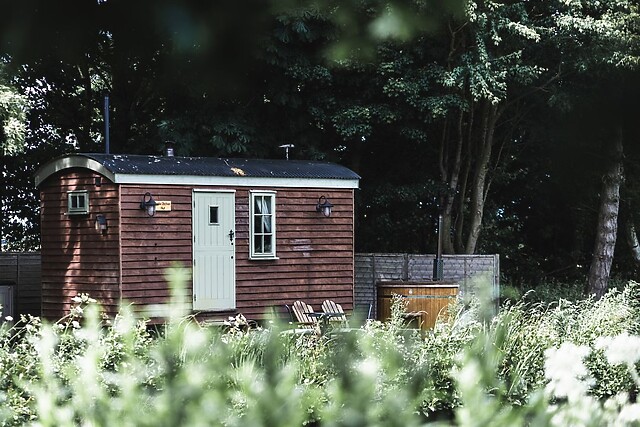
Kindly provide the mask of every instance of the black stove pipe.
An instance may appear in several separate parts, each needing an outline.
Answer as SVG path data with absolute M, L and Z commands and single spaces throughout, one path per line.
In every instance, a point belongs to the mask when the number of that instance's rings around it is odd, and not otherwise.
M 109 123 L 109 96 L 105 94 L 104 101 L 104 109 L 105 131 L 105 152 L 106 154 L 110 154 L 110 137 L 109 132 L 110 128 Z
M 434 259 L 433 270 L 433 281 L 441 281 L 443 278 L 443 271 L 442 248 L 442 234 L 441 236 L 443 219 L 442 214 L 440 214 L 438 218 L 437 235 L 438 241 L 436 258 Z

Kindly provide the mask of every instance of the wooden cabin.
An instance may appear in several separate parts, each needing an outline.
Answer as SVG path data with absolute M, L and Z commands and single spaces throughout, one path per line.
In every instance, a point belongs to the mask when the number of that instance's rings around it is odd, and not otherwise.
M 170 288 L 165 277 L 166 269 L 177 264 L 191 268 L 187 299 L 188 309 L 203 319 L 221 319 L 240 312 L 248 318 L 261 319 L 270 307 L 279 307 L 299 299 L 319 308 L 324 299 L 332 299 L 349 309 L 353 307 L 354 263 L 354 189 L 358 188 L 359 176 L 347 168 L 327 162 L 101 154 L 74 154 L 53 160 L 41 167 L 35 176 L 41 199 L 42 265 L 42 315 L 52 320 L 68 314 L 74 296 L 85 292 L 100 302 L 107 314 L 114 315 L 121 303 L 130 303 L 150 317 L 169 302 Z

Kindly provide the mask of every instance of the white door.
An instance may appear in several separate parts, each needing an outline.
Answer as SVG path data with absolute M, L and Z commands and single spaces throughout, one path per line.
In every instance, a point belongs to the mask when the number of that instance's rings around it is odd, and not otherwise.
M 206 192 L 194 191 L 193 196 L 193 310 L 231 310 L 235 308 L 235 194 L 231 192 Z

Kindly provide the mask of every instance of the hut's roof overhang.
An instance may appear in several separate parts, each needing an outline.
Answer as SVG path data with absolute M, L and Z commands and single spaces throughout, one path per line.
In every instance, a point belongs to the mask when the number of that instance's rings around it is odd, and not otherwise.
M 199 157 L 188 157 L 100 154 L 72 154 L 53 160 L 42 166 L 35 174 L 35 182 L 37 187 L 50 176 L 65 169 L 76 168 L 83 168 L 92 170 L 119 184 L 161 184 L 184 185 L 212 185 L 270 187 L 358 188 L 359 176 L 348 168 L 333 163 L 325 162 L 294 160 L 248 159 L 234 159 Z

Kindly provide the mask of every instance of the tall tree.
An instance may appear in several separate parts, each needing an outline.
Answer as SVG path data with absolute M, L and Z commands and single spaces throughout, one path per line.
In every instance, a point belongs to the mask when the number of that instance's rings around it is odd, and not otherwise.
M 0 148 L 3 157 L 23 151 L 27 126 L 26 116 L 28 108 L 27 98 L 19 92 L 9 74 L 7 65 L 5 61 L 0 61 Z
M 599 298 L 603 296 L 607 289 L 616 244 L 620 203 L 620 190 L 624 176 L 623 161 L 623 130 L 618 126 L 614 141 L 607 144 L 609 151 L 606 156 L 605 161 L 608 165 L 602 180 L 603 181 L 600 199 L 596 238 L 593 257 L 588 277 L 589 291 Z
M 579 79 L 586 78 L 590 80 L 591 102 L 600 100 L 600 105 L 608 108 L 607 112 L 598 115 L 599 120 L 608 122 L 601 125 L 601 129 L 611 129 L 602 145 L 606 157 L 603 163 L 607 165 L 602 176 L 602 185 L 595 243 L 588 279 L 588 292 L 600 297 L 606 292 L 608 284 L 617 236 L 620 201 L 620 190 L 623 180 L 624 123 L 626 112 L 616 107 L 620 104 L 620 86 L 624 84 L 625 71 L 638 69 L 640 55 L 638 6 L 635 1 L 611 1 L 589 2 L 574 1 L 564 3 L 562 12 L 555 20 L 559 44 L 564 54 L 563 63 L 578 74 L 584 74 Z M 614 89 L 607 92 L 600 90 L 601 86 Z
M 517 133 L 523 95 L 541 80 L 544 71 L 526 51 L 541 38 L 530 16 L 526 3 L 468 2 L 464 15 L 448 15 L 448 24 L 437 33 L 423 34 L 407 43 L 387 47 L 380 52 L 386 55 L 377 72 L 380 92 L 387 98 L 381 98 L 392 114 L 387 115 L 398 131 L 398 137 L 429 148 L 427 163 L 439 174 L 433 177 L 441 182 L 440 210 L 443 215 L 444 249 L 446 253 L 475 253 L 480 236 L 485 207 L 493 180 L 511 157 L 508 152 L 519 138 Z
M 0 61 L 0 177 L 2 177 L 0 188 L 0 210 L 2 217 L 0 224 L 0 238 L 2 242 L 2 250 L 10 248 L 9 241 L 14 241 L 12 230 L 23 217 L 13 210 L 9 202 L 10 187 L 15 183 L 10 182 L 12 167 L 18 157 L 25 153 L 25 140 L 27 132 L 27 122 L 26 117 L 28 109 L 28 102 L 26 97 L 20 93 L 10 75 L 5 61 Z

